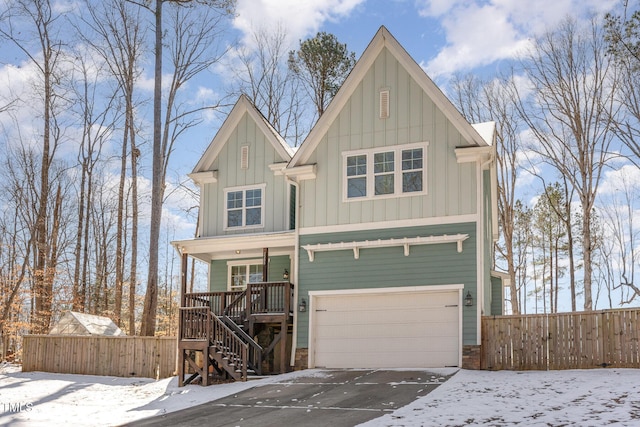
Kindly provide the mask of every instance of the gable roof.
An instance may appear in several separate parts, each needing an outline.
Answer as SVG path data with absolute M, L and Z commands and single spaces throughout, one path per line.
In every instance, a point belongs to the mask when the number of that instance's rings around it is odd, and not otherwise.
M 81 335 L 96 335 L 113 336 L 126 335 L 110 318 L 106 317 L 70 311 L 65 314 L 55 326 L 51 329 L 50 334 Z
M 381 26 L 344 82 L 324 113 L 319 119 L 303 143 L 292 158 L 289 166 L 293 167 L 307 161 L 322 138 L 343 108 L 380 53 L 386 47 L 435 104 L 469 142 L 478 146 L 487 146 L 486 142 L 428 76 L 424 71 L 404 49 L 385 27 Z
M 200 159 L 193 170 L 193 173 L 208 171 L 243 116 L 247 113 L 266 137 L 283 160 L 288 162 L 293 155 L 294 151 L 266 119 L 257 109 L 244 93 L 238 100 Z

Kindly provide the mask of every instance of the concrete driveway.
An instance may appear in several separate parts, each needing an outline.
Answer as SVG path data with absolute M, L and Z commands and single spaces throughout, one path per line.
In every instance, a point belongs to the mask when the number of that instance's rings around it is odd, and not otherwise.
M 307 376 L 301 376 L 251 388 L 237 394 L 194 407 L 132 423 L 131 426 L 280 426 L 354 426 L 378 417 L 408 404 L 432 391 L 451 376 L 434 373 L 424 370 L 314 370 Z

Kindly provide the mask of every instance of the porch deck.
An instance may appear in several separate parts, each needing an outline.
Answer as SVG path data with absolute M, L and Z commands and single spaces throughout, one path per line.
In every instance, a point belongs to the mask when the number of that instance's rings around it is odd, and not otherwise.
M 279 367 L 276 372 L 286 372 L 287 334 L 293 318 L 292 304 L 294 287 L 290 282 L 263 282 L 248 284 L 247 289 L 240 291 L 187 293 L 183 295 L 180 311 L 179 340 L 179 385 L 187 384 L 200 376 L 204 385 L 208 385 L 210 366 L 220 374 L 239 380 L 246 380 L 249 373 L 262 374 L 262 363 L 278 344 L 280 354 Z M 269 324 L 275 329 L 279 328 L 279 333 L 260 345 L 256 340 L 256 335 L 262 332 Z M 192 356 L 194 352 L 202 352 L 202 367 Z M 185 379 L 186 365 L 190 366 L 194 372 L 189 378 Z

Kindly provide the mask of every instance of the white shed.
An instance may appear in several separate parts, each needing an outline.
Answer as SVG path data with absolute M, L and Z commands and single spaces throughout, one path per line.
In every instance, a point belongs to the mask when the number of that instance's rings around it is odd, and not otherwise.
M 106 317 L 70 311 L 65 314 L 56 325 L 55 324 L 49 333 L 51 335 L 57 334 L 70 335 L 91 335 L 114 336 L 126 335 L 110 318 Z

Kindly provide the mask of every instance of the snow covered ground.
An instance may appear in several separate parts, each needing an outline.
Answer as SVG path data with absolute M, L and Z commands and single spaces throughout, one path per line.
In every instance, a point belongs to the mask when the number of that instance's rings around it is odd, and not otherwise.
M 367 423 L 366 427 L 393 426 L 533 425 L 640 425 L 640 369 L 599 369 L 543 372 L 491 372 L 462 370 L 433 392 L 409 405 Z M 259 385 L 283 380 L 283 376 L 273 377 L 242 383 L 221 384 L 204 388 L 196 385 L 177 388 L 177 378 L 160 380 L 56 374 L 33 372 L 23 374 L 18 366 L 0 364 L 0 426 L 26 426 L 75 425 L 112 426 L 204 403 Z M 313 376 L 319 374 L 315 369 L 285 374 L 287 378 Z

